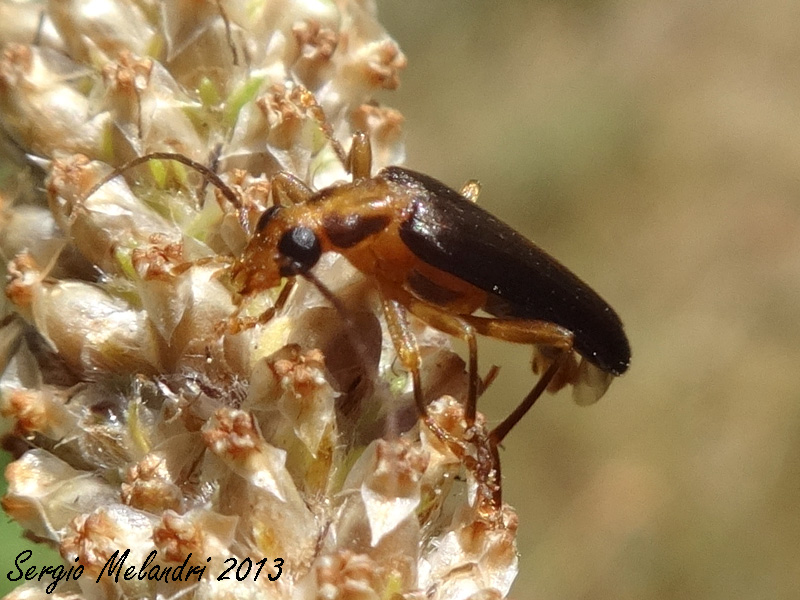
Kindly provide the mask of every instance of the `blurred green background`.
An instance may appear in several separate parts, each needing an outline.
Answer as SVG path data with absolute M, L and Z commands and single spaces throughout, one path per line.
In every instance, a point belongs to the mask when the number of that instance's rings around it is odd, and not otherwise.
M 582 409 L 570 404 L 568 393 L 544 399 L 509 437 L 503 455 L 506 500 L 519 510 L 520 573 L 511 596 L 518 600 L 800 598 L 800 374 L 800 152 L 800 3 L 774 0 L 745 3 L 636 0 L 550 1 L 385 0 L 378 3 L 383 22 L 410 58 L 400 90 L 381 99 L 405 113 L 409 165 L 457 187 L 469 177 L 482 180 L 481 204 L 549 250 L 597 289 L 622 315 L 634 350 L 632 368 L 595 407 Z M 501 375 L 480 406 L 498 422 L 533 385 L 528 348 L 481 340 L 481 363 L 502 365 Z M 2 530 L 0 593 L 10 590 L 4 571 L 22 547 L 17 527 Z M 46 560 L 37 548 L 37 565 Z
M 515 226 L 575 270 L 610 302 L 624 319 L 633 349 L 632 367 L 593 408 L 576 408 L 567 393 L 543 399 L 508 440 L 503 454 L 506 500 L 519 510 L 520 573 L 511 596 L 517 599 L 709 599 L 800 598 L 800 84 L 800 3 L 772 0 L 749 2 L 664 0 L 470 2 L 462 0 L 378 2 L 383 22 L 410 59 L 399 91 L 383 99 L 406 115 L 408 164 L 456 187 L 470 177 L 483 182 L 480 204 Z M 532 387 L 528 348 L 482 340 L 481 366 L 502 365 L 501 374 L 480 405 L 496 422 Z

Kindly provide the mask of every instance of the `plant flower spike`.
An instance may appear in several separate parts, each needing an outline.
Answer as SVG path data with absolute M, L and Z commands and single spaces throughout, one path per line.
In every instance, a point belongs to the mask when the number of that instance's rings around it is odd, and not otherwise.
M 404 160 L 400 113 L 371 100 L 378 90 L 395 88 L 407 59 L 377 21 L 370 0 L 199 1 L 7 2 L 0 3 L 0 99 L 3 163 L 0 209 L 0 247 L 6 278 L 0 334 L 0 408 L 5 416 L 5 446 L 16 457 L 6 470 L 5 512 L 26 530 L 32 557 L 20 563 L 19 587 L 8 598 L 269 598 L 282 599 L 503 598 L 517 572 L 515 512 L 491 496 L 500 486 L 472 460 L 488 448 L 480 414 L 468 429 L 463 411 L 470 384 L 462 361 L 450 350 L 450 337 L 409 316 L 406 328 L 416 340 L 428 425 L 418 419 L 411 375 L 397 355 L 378 290 L 338 252 L 324 253 L 309 277 L 281 278 L 275 287 L 259 286 L 246 294 L 235 275 L 263 212 L 280 201 L 272 181 L 279 172 L 315 191 L 353 178 L 344 158 L 355 132 L 364 132 L 371 143 L 372 172 Z M 60 552 L 64 565 L 44 565 L 37 557 L 43 543 Z M 131 160 L 153 154 L 185 159 L 151 158 L 134 167 Z

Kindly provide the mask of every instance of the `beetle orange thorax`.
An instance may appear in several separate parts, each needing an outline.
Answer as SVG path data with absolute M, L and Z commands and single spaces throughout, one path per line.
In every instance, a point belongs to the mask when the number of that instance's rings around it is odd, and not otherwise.
M 374 178 L 358 180 L 353 183 L 326 189 L 313 198 L 311 203 L 317 202 L 325 208 L 320 215 L 318 232 L 322 241 L 323 249 L 338 252 L 364 274 L 381 279 L 385 277 L 403 279 L 408 268 L 415 260 L 398 236 L 398 227 L 410 206 L 411 200 L 378 175 Z

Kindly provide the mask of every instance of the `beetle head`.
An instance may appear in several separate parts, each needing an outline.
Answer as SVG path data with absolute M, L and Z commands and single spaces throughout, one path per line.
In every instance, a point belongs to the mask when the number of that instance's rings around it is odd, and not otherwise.
M 294 206 L 275 205 L 266 210 L 258 221 L 255 233 L 240 259 L 235 264 L 232 271 L 232 276 L 234 283 L 241 293 L 246 294 L 271 288 L 279 284 L 281 278 L 304 274 L 318 262 L 322 252 L 319 240 L 313 229 L 305 224 L 300 217 L 302 213 Z

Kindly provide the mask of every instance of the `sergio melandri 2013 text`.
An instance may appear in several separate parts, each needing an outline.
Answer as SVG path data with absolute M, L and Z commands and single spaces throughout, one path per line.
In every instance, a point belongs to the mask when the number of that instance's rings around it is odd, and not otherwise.
M 155 562 L 158 553 L 155 549 L 150 552 L 141 566 L 125 565 L 130 553 L 130 548 L 121 553 L 117 549 L 104 565 L 95 582 L 99 583 L 104 576 L 117 582 L 121 579 L 128 581 L 135 579 L 154 581 L 191 581 L 195 576 L 197 582 L 201 581 L 208 565 L 188 564 L 193 553 L 189 553 L 180 566 L 166 566 Z M 30 560 L 33 554 L 32 550 L 24 550 L 16 556 L 14 565 L 16 569 L 7 573 L 8 580 L 14 582 L 24 580 L 29 581 L 36 580 L 40 581 L 47 576 L 52 580 L 45 590 L 49 594 L 53 592 L 60 581 L 78 580 L 84 573 L 83 565 L 73 565 L 68 569 L 61 565 L 43 565 L 41 568 L 35 565 L 25 567 L 21 566 Z M 235 557 L 230 557 L 222 561 L 226 568 L 215 578 L 219 581 L 229 580 L 244 581 L 250 576 L 254 566 L 253 581 L 257 580 L 268 561 L 265 557 L 254 563 L 248 556 L 240 560 Z M 276 581 L 282 573 L 284 558 L 275 558 L 271 566 L 276 572 L 265 575 L 271 581 Z M 205 562 L 211 564 L 211 557 L 208 557 Z

